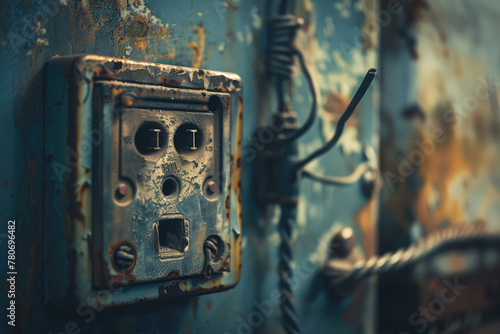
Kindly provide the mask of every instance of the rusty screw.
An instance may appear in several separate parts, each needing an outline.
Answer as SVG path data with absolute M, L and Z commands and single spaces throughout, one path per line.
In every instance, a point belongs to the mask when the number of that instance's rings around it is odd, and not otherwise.
M 356 242 L 353 229 L 348 227 L 345 227 L 340 230 L 334 234 L 331 240 L 330 245 L 330 257 L 344 258 L 350 255 L 355 246 Z
M 117 189 L 116 194 L 119 199 L 121 199 L 128 195 L 129 191 L 129 187 L 124 183 L 119 183 Z
M 214 236 L 210 236 L 205 240 L 204 247 L 205 261 L 204 270 L 204 274 L 206 278 L 210 278 L 212 275 L 214 270 L 212 266 L 212 263 L 216 262 L 220 256 L 221 251 L 218 239 Z
M 217 184 L 213 181 L 209 181 L 207 184 L 207 189 L 210 194 L 214 194 L 217 190 Z
M 135 262 L 136 258 L 136 254 L 134 249 L 130 245 L 123 243 L 117 247 L 114 253 L 113 259 L 115 266 L 119 271 L 123 272 L 128 270 L 132 267 Z
M 129 93 L 126 93 L 121 96 L 121 102 L 123 106 L 130 107 L 134 104 L 134 99 L 135 101 L 134 95 L 133 95 Z

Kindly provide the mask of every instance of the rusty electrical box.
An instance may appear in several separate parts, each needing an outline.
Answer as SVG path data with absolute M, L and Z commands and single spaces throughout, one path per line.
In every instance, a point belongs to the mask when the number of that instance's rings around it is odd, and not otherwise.
M 228 289 L 237 284 L 240 274 L 240 211 L 241 164 L 234 161 L 241 158 L 242 84 L 237 75 L 227 73 L 93 56 L 54 57 L 46 66 L 45 96 L 44 155 L 46 160 L 44 248 L 46 285 L 45 302 L 64 305 L 69 301 L 93 305 L 109 306 L 183 295 L 202 294 Z

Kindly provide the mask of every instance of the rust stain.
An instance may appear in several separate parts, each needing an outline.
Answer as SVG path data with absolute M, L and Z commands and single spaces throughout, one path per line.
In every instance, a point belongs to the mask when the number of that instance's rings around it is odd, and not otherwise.
M 160 54 L 156 53 L 152 48 L 148 53 L 146 58 L 152 57 L 153 58 L 158 58 L 166 60 L 174 59 L 176 55 L 176 53 L 175 49 L 171 49 L 173 50 L 169 53 L 165 54 Z
M 471 171 L 470 160 L 465 156 L 464 151 L 465 141 L 454 134 L 445 144 L 436 148 L 436 151 L 431 158 L 426 159 L 424 163 L 419 170 L 423 183 L 422 187 L 418 194 L 417 201 L 417 210 L 419 218 L 425 230 L 428 231 L 432 230 L 438 223 L 446 220 L 453 224 L 459 224 L 463 222 L 466 215 L 464 204 L 461 199 L 454 196 L 451 186 L 454 180 L 464 174 L 469 174 Z M 435 210 L 431 211 L 429 207 L 429 198 L 431 198 L 436 186 L 438 188 L 440 196 L 439 204 Z
M 237 200 L 237 212 L 239 221 L 241 222 L 242 208 L 241 188 L 242 182 L 242 149 L 243 123 L 242 125 L 243 117 L 243 101 L 241 95 L 238 98 L 238 116 L 236 130 L 236 151 L 234 156 L 235 162 L 235 166 L 233 171 L 231 184 L 232 190 L 236 196 Z
M 172 38 L 173 34 L 173 30 L 167 31 L 167 26 L 158 26 L 158 24 L 151 19 L 151 17 L 141 13 L 133 15 L 130 15 L 120 21 L 113 32 L 113 37 L 118 45 L 124 47 L 129 43 L 133 43 L 135 49 L 141 52 L 146 60 L 149 58 L 155 58 L 167 60 L 174 58 L 176 53 L 174 48 L 168 51 L 170 52 L 156 52 L 162 44 L 157 44 L 157 42 Z
M 344 112 L 349 104 L 349 98 L 339 93 L 335 92 L 329 92 L 327 96 L 327 100 L 324 107 L 325 111 L 324 115 L 326 119 L 332 122 L 337 122 L 340 117 Z M 359 107 L 357 107 L 352 117 L 347 121 L 346 125 L 352 127 L 357 127 L 358 122 L 356 116 L 358 113 L 357 111 Z
M 228 272 L 230 271 L 230 267 L 231 259 L 230 252 L 224 261 L 222 265 L 219 269 L 218 271 L 221 272 Z
M 359 312 L 359 310 L 363 309 L 363 305 L 366 303 L 366 299 L 367 293 L 370 288 L 370 281 L 366 281 L 360 283 L 356 288 L 352 295 L 352 301 L 348 309 L 343 313 L 342 318 L 343 323 L 350 323 L 356 326 L 359 326 L 361 319 L 359 319 L 362 315 L 363 312 Z
M 220 85 L 217 87 L 217 91 L 222 92 L 228 92 L 228 91 L 224 86 Z
M 168 279 L 180 277 L 180 271 L 178 270 L 174 270 L 170 272 L 169 273 L 165 278 Z
M 122 99 L 121 101 L 123 105 L 127 107 L 131 107 L 134 103 L 134 100 L 128 95 L 123 98 Z
M 193 56 L 192 67 L 195 68 L 199 68 L 203 57 L 204 46 L 205 40 L 204 32 L 204 28 L 201 24 L 197 26 L 198 32 L 198 43 L 190 42 L 187 44 L 192 48 L 193 52 Z
M 71 44 L 74 52 L 81 52 L 88 46 L 94 47 L 96 40 L 96 32 L 103 27 L 105 23 L 111 20 L 111 18 L 100 15 L 98 19 L 96 20 L 92 9 L 89 2 L 78 1 L 76 3 L 76 7 L 73 11 L 72 4 L 74 2 L 68 2 L 65 4 L 60 4 L 67 7 L 70 12 L 69 19 L 70 23 L 74 29 L 71 32 Z
M 227 221 L 230 221 L 230 195 L 227 195 L 224 202 L 225 206 L 225 212 Z
M 238 10 L 238 8 L 234 3 L 230 3 L 232 2 L 226 0 L 225 3 L 227 7 L 228 11 L 227 12 L 227 28 L 226 37 L 230 40 L 234 39 L 234 35 L 231 30 L 232 24 L 232 19 L 233 15 L 232 15 L 234 11 Z
M 449 288 L 448 284 L 465 287 L 453 295 L 453 291 L 448 293 L 449 297 L 455 297 L 454 302 L 446 304 L 444 310 L 435 316 L 436 320 L 450 318 L 456 315 L 472 310 L 491 310 L 498 301 L 498 292 L 500 289 L 497 278 L 500 274 L 500 270 L 497 268 L 493 270 L 477 272 L 472 274 L 462 275 L 458 278 L 456 276 L 443 279 L 442 277 L 421 279 L 419 283 L 421 293 L 420 303 L 423 307 L 427 307 L 431 304 L 433 300 L 442 298 L 442 292 Z
M 356 215 L 354 220 L 357 224 L 362 232 L 363 238 L 362 243 L 364 254 L 368 257 L 375 256 L 377 247 L 376 244 L 377 233 L 376 235 L 377 226 L 378 206 L 378 200 L 379 186 L 376 186 L 376 189 L 374 190 L 372 198 L 362 207 Z

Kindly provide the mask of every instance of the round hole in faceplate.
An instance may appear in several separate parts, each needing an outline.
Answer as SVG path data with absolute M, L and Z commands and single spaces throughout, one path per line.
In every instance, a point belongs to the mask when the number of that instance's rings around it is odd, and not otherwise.
M 208 109 L 212 112 L 213 112 L 217 111 L 222 104 L 221 98 L 220 97 L 216 95 L 213 95 L 209 98 L 208 103 Z
M 154 154 L 158 152 L 164 148 L 167 144 L 167 138 L 166 132 L 164 128 L 160 123 L 154 122 L 147 122 L 140 126 L 135 135 L 134 143 L 137 149 L 141 154 L 145 155 L 149 155 Z
M 177 181 L 177 180 L 172 177 L 167 177 L 163 183 L 162 188 L 162 193 L 168 198 L 174 198 L 178 195 L 179 191 L 179 185 Z
M 180 126 L 176 131 L 174 138 L 174 146 L 177 152 L 181 154 L 188 155 L 197 151 L 203 144 L 203 134 L 199 127 L 191 123 L 185 123 Z

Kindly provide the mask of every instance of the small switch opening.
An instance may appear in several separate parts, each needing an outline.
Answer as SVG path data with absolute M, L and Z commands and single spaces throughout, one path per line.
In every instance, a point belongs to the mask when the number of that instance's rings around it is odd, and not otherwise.
M 184 252 L 187 250 L 188 240 L 185 221 L 182 215 L 173 215 L 175 216 L 160 219 L 156 228 L 153 229 L 153 233 L 157 233 L 157 237 L 152 238 L 158 243 L 154 246 L 159 252 L 161 254 L 176 252 Z

